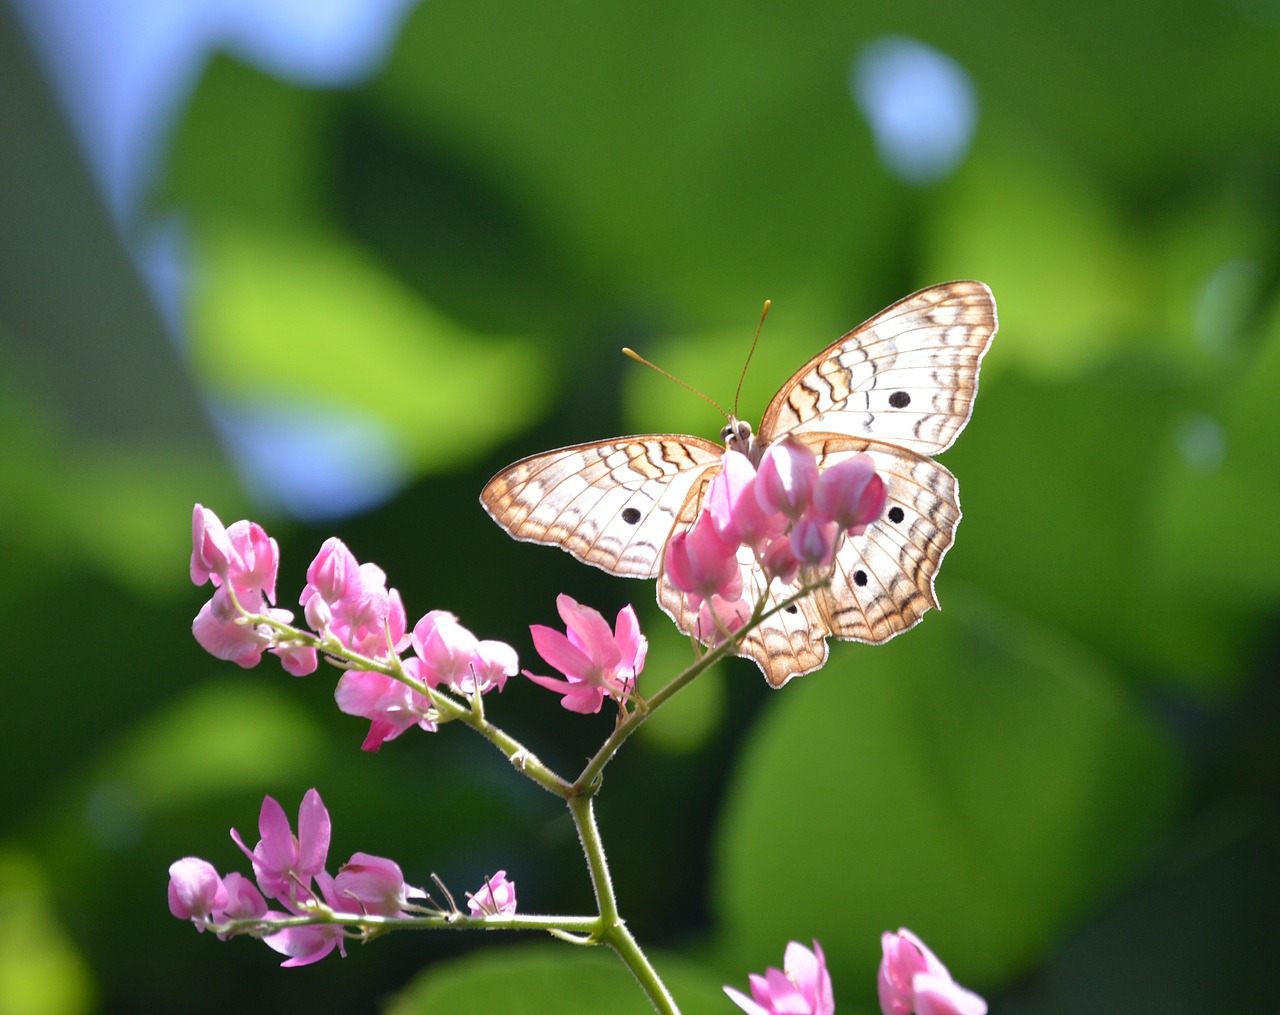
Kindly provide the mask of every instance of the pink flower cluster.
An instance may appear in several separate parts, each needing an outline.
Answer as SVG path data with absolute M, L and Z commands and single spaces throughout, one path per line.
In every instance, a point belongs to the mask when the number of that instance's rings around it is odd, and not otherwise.
M 306 621 L 321 640 L 368 659 L 398 667 L 406 680 L 376 671 L 349 668 L 338 681 L 335 696 L 341 710 L 371 721 L 361 749 L 375 751 L 414 726 L 433 733 L 440 715 L 425 689 L 445 688 L 467 697 L 503 689 L 508 678 L 520 671 L 516 650 L 501 641 L 479 639 L 449 611 L 430 610 L 409 631 L 406 612 L 397 589 L 388 589 L 384 570 L 372 563 L 360 563 L 342 541 L 328 538 L 307 570 L 307 583 L 299 599 Z M 287 671 L 301 676 L 317 669 L 316 648 L 260 619 L 290 625 L 293 614 L 273 607 L 279 558 L 278 546 L 257 523 L 241 520 L 225 528 L 213 512 L 196 504 L 193 519 L 192 579 L 199 585 L 211 580 L 217 590 L 192 624 L 197 641 L 210 653 L 251 668 L 267 650 L 279 655 Z M 565 679 L 526 674 L 534 682 L 561 693 L 564 708 L 583 713 L 598 712 L 606 698 L 624 702 L 643 666 L 647 647 L 632 606 L 623 608 L 612 631 L 600 613 L 562 594 L 557 605 L 567 630 L 564 634 L 541 625 L 530 626 L 535 648 Z M 400 662 L 400 654 L 412 647 L 412 656 Z
M 237 872 L 221 877 L 206 860 L 188 856 L 170 866 L 169 905 L 174 917 L 191 920 L 199 930 L 215 928 L 229 920 L 270 920 L 308 914 L 320 902 L 338 914 L 404 916 L 409 899 L 426 897 L 423 890 L 405 884 L 400 868 L 391 860 L 356 852 L 334 878 L 325 870 L 330 838 L 330 817 L 316 789 L 307 791 L 300 806 L 296 837 L 280 804 L 269 796 L 264 799 L 259 818 L 260 841 L 249 851 L 234 828 L 230 836 L 251 861 L 258 887 Z M 288 957 L 283 966 L 304 966 L 325 957 L 337 946 L 344 956 L 342 925 L 336 923 L 286 928 L 264 936 L 267 945 Z M 277 901 L 286 911 L 270 911 L 266 899 Z
M 981 997 L 955 983 L 946 967 L 918 937 L 905 927 L 896 934 L 887 931 L 882 937 L 883 956 L 878 975 L 878 989 L 881 1010 L 886 1015 L 986 1015 L 987 1005 Z
M 197 642 L 214 656 L 248 668 L 257 665 L 266 650 L 279 656 L 286 671 L 298 676 L 313 672 L 318 664 L 314 648 L 278 642 L 270 626 L 251 626 L 243 619 L 248 615 L 265 615 L 285 625 L 293 621 L 291 612 L 274 608 L 279 553 L 277 544 L 257 523 L 241 520 L 225 528 L 215 514 L 197 503 L 193 515 L 193 551 L 190 566 L 191 578 L 197 586 L 211 581 L 216 590 L 212 598 L 201 608 L 192 625 Z
M 415 656 L 402 663 L 405 675 L 429 687 L 447 687 L 468 695 L 496 689 L 501 692 L 507 678 L 519 671 L 516 650 L 503 642 L 479 639 L 459 623 L 455 615 L 437 609 L 422 617 L 404 642 L 412 646 Z M 378 672 L 349 670 L 338 682 L 335 697 L 341 711 L 369 719 L 372 724 L 361 749 L 375 750 L 415 725 L 428 732 L 436 731 L 436 713 L 428 696 L 403 682 Z
M 750 974 L 751 998 L 729 986 L 722 988 L 738 1007 L 751 1015 L 833 1015 L 835 1008 L 832 983 L 821 947 L 815 939 L 813 951 L 794 941 L 789 943 L 784 953 L 784 969 L 769 968 L 764 975 Z
M 676 534 L 667 546 L 663 565 L 668 582 L 685 595 L 689 610 L 699 616 L 697 629 L 704 640 L 717 640 L 740 628 L 752 613 L 751 590 L 745 589 L 739 550 L 745 548 L 761 566 L 768 580 L 787 586 L 799 579 L 813 581 L 831 567 L 844 537 L 860 535 L 883 513 L 887 492 L 869 454 L 854 455 L 820 472 L 814 452 L 800 442 L 785 438 L 767 447 L 757 470 L 745 454 L 726 450 L 721 471 L 713 478 L 704 509 L 689 529 Z

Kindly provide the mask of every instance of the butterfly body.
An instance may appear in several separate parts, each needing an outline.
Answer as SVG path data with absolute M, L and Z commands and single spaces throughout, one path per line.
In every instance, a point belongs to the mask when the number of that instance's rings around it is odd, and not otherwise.
M 776 614 L 745 637 L 739 653 L 754 658 L 773 687 L 821 666 L 827 658 L 827 636 L 878 644 L 915 625 L 937 601 L 932 584 L 960 520 L 958 484 L 950 472 L 930 457 L 948 448 L 970 417 L 981 360 L 998 325 L 991 291 L 980 282 L 954 282 L 930 287 L 909 296 L 859 326 L 805 364 L 772 398 L 757 432 L 745 421 L 731 418 L 721 433 L 722 445 L 696 436 L 669 434 L 636 435 L 572 446 L 525 458 L 498 473 L 485 487 L 480 500 L 494 520 L 518 540 L 558 545 L 579 559 L 616 575 L 658 579 L 658 602 L 684 632 L 697 634 L 697 618 L 663 573 L 663 553 L 674 533 L 693 526 L 726 450 L 741 450 L 756 466 L 771 443 L 788 436 L 814 451 L 821 471 L 856 454 L 869 454 L 887 487 L 886 513 L 861 536 L 843 540 L 831 584 Z M 766 589 L 765 575 L 748 548 L 738 553 L 749 602 Z M 787 597 L 789 588 L 774 582 L 768 593 L 777 601 Z

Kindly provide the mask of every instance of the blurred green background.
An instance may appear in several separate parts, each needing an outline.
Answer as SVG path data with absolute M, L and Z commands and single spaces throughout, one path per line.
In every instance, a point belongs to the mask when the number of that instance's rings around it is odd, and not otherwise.
M 121 192 L 87 142 L 105 122 L 68 109 L 66 82 L 106 48 L 136 63 L 154 39 L 139 30 L 104 48 L 104 15 L 129 3 L 0 4 L 0 543 L 7 665 L 0 812 L 0 1011 L 33 1015 L 160 1010 L 644 1011 L 639 992 L 609 957 L 517 938 L 403 933 L 299 971 L 256 942 L 198 937 L 166 912 L 167 864 L 190 853 L 239 870 L 230 825 L 251 838 L 264 792 L 293 812 L 307 787 L 319 787 L 334 819 L 332 870 L 357 849 L 396 858 L 417 885 L 437 872 L 458 894 L 505 867 L 526 911 L 588 912 L 591 895 L 568 817 L 464 730 L 406 736 L 373 755 L 358 751 L 365 724 L 336 712 L 331 670 L 294 681 L 272 659 L 248 673 L 202 654 L 188 625 L 207 595 L 186 580 L 191 503 L 262 522 L 282 544 L 281 606 L 294 607 L 307 562 L 330 533 L 387 570 L 412 615 L 449 608 L 482 637 L 508 639 L 533 667 L 528 623 L 553 623 L 560 590 L 611 614 L 633 600 L 650 635 L 652 681 L 681 667 L 688 648 L 652 603 L 652 585 L 612 579 L 549 549 L 511 542 L 477 506 L 482 483 L 508 460 L 567 443 L 650 429 L 716 435 L 723 421 L 703 402 L 618 355 L 627 344 L 728 404 L 764 298 L 775 301 L 740 402 L 751 420 L 798 364 L 882 306 L 927 283 L 972 276 L 993 287 L 1002 318 L 970 426 L 944 461 L 960 478 L 965 517 L 937 585 L 945 609 L 885 648 L 837 644 L 828 667 L 774 694 L 743 660 L 708 675 L 631 741 L 608 772 L 598 809 L 624 914 L 689 1012 L 731 1010 L 718 987 L 780 962 L 788 939 L 823 942 L 841 1012 L 873 1012 L 880 931 L 909 925 L 998 1013 L 1263 1011 L 1275 1006 L 1269 963 L 1276 957 L 1280 552 L 1280 4 L 1266 0 L 1148 4 L 536 3 L 433 0 L 382 11 L 385 47 L 341 81 L 282 69 L 226 30 L 181 86 L 138 87 L 161 110 L 146 159 L 135 132 L 112 135 L 114 159 L 143 166 Z M 569 716 L 549 694 L 515 680 L 491 714 L 562 772 L 573 770 L 609 730 L 610 718 Z

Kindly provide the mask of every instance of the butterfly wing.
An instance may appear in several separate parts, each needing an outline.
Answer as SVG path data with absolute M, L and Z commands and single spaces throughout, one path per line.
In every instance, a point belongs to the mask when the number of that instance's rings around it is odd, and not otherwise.
M 577 445 L 528 457 L 502 470 L 486 484 L 480 502 L 499 525 L 517 540 L 561 546 L 580 560 L 619 576 L 651 578 L 658 574 L 663 549 L 692 486 L 719 467 L 724 447 L 698 437 L 674 435 L 643 435 Z
M 859 537 L 846 537 L 838 554 L 831 585 L 770 616 L 744 639 L 739 654 L 753 658 L 774 688 L 822 666 L 828 655 L 827 636 L 879 644 L 917 624 L 927 610 L 938 606 L 932 583 L 960 520 L 958 485 L 952 473 L 932 459 L 883 443 L 839 434 L 814 432 L 797 435 L 815 453 L 820 469 L 827 469 L 856 454 L 869 453 L 886 485 L 886 512 Z M 659 604 L 684 632 L 700 637 L 698 614 L 688 610 L 685 597 L 661 575 L 658 584 Z M 765 586 L 765 576 L 749 549 L 741 548 L 739 558 L 747 603 L 754 603 Z M 694 524 L 711 480 L 708 476 L 692 487 L 674 522 L 676 531 Z M 770 590 L 769 609 L 797 590 L 774 582 Z
M 931 286 L 903 299 L 863 323 L 805 364 L 782 388 L 768 405 L 757 437 L 767 444 L 785 433 L 812 430 L 832 431 L 895 445 L 925 455 L 937 454 L 950 446 L 970 416 L 977 389 L 979 365 L 998 326 L 994 299 L 987 285 L 974 281 L 960 281 Z

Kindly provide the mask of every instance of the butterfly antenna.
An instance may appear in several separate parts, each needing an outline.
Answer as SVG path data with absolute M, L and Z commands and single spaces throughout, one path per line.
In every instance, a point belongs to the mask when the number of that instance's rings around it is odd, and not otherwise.
M 734 406 L 734 418 L 737 418 L 738 403 L 741 389 L 745 376 L 759 339 L 763 324 L 771 305 L 771 300 L 765 299 L 759 323 L 741 375 L 735 395 Z
M 650 368 L 670 380 L 701 398 L 710 404 L 728 420 L 730 415 L 715 401 L 697 389 L 641 356 L 630 348 L 623 347 L 622 352 L 630 358 Z

